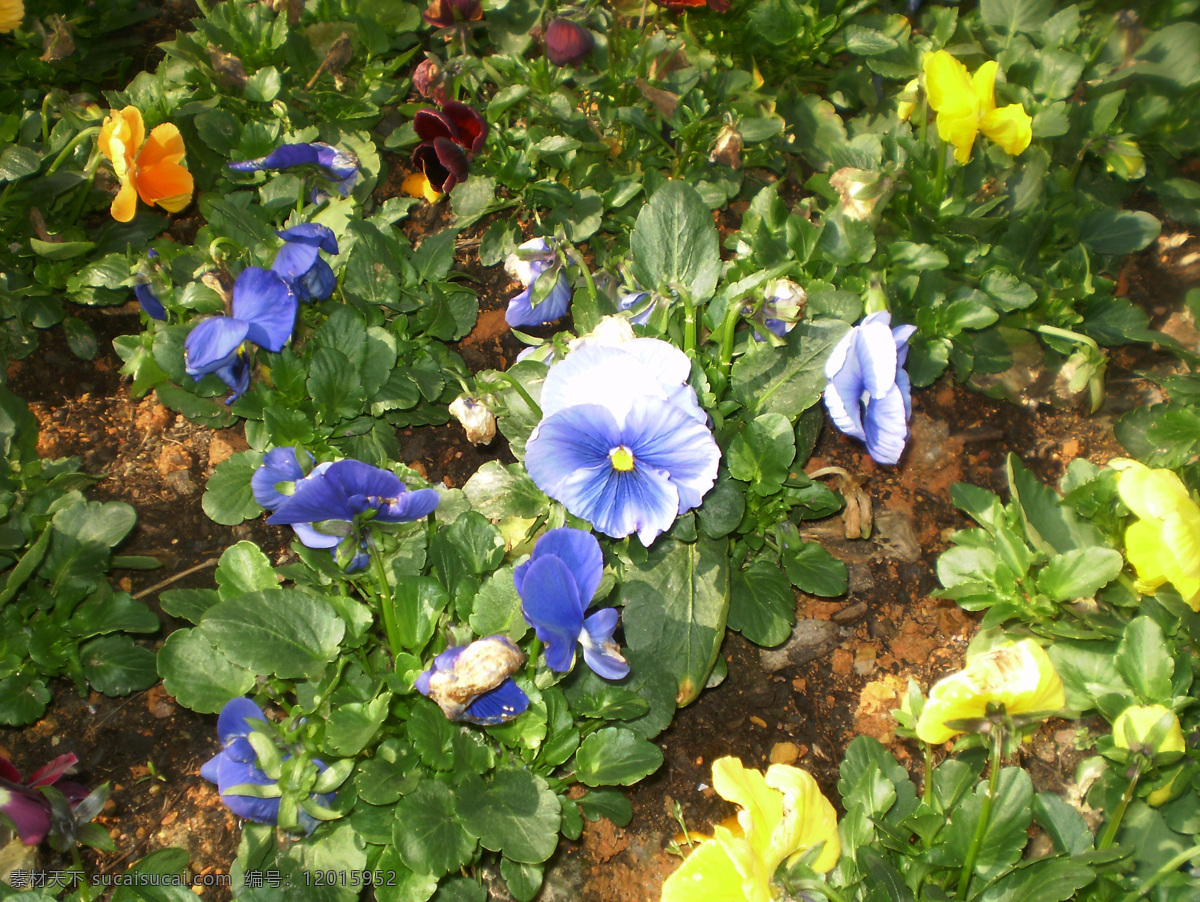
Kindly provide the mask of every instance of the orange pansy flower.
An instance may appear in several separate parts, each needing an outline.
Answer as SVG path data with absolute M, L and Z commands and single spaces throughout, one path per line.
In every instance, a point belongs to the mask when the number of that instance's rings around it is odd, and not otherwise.
M 192 175 L 180 162 L 185 154 L 184 142 L 178 128 L 171 123 L 158 125 L 146 139 L 142 115 L 137 108 L 129 106 L 120 111 L 112 111 L 102 125 L 97 144 L 100 150 L 111 163 L 122 187 L 110 207 L 113 218 L 120 222 L 128 222 L 134 217 L 137 195 L 148 204 L 156 204 L 172 213 L 180 211 L 191 201 L 194 188 Z

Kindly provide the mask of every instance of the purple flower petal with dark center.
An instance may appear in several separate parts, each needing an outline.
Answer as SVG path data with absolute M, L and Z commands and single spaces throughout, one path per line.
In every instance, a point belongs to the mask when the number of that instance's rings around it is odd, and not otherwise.
M 572 20 L 560 17 L 554 17 L 546 28 L 544 38 L 547 58 L 558 67 L 577 63 L 583 59 L 592 51 L 595 41 L 594 37 L 590 31 Z
M 471 107 L 458 101 L 448 101 L 442 105 L 442 113 L 453 125 L 457 133 L 451 138 L 466 148 L 471 155 L 478 153 L 484 146 L 488 132 L 488 124 L 481 114 Z

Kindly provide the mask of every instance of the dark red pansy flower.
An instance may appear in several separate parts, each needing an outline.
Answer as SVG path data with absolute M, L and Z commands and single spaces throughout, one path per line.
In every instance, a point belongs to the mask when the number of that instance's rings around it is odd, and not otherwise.
M 482 18 L 482 7 L 481 0 L 432 0 L 426 11 L 422 14 L 422 18 L 429 24 L 436 27 L 449 27 L 462 22 L 477 21 Z
M 716 12 L 727 12 L 730 6 L 730 0 L 653 0 L 656 4 L 673 12 L 681 12 L 706 6 Z
M 556 17 L 547 26 L 544 36 L 546 55 L 551 62 L 559 66 L 574 64 L 585 58 L 594 47 L 595 39 L 590 31 L 572 20 Z
M 443 193 L 449 192 L 455 185 L 467 178 L 469 161 L 484 145 L 488 130 L 487 123 L 479 113 L 465 104 L 455 101 L 446 101 L 441 110 L 427 109 L 418 111 L 414 118 L 414 128 L 422 143 L 413 152 L 412 161 L 414 166 L 423 172 L 433 187 Z

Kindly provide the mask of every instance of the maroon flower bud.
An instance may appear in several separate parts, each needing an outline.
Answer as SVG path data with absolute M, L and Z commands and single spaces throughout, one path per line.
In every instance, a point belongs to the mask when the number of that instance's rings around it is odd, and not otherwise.
M 546 55 L 551 62 L 559 66 L 576 64 L 587 56 L 594 47 L 594 37 L 590 31 L 572 20 L 556 17 L 548 25 L 545 32 L 545 41 Z
M 444 70 L 434 61 L 427 58 L 418 65 L 413 75 L 413 85 L 420 95 L 440 103 L 445 102 L 444 77 Z
M 449 27 L 462 22 L 477 21 L 482 18 L 482 9 L 481 0 L 433 0 L 422 16 L 425 22 L 436 27 Z

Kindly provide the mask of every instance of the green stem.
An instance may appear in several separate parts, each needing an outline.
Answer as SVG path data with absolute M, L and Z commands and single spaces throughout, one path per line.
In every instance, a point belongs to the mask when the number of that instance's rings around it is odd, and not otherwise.
M 1141 774 L 1141 761 L 1137 760 L 1134 765 L 1134 769 L 1127 786 L 1112 817 L 1106 827 L 1097 846 L 1098 850 L 1103 850 L 1108 848 L 1112 845 L 1127 809 L 1134 796 Z
M 933 768 L 933 748 L 931 744 L 927 742 L 922 742 L 924 750 L 924 777 L 923 800 L 931 809 L 935 800 L 934 793 Z
M 1144 882 L 1138 890 L 1130 892 L 1119 898 L 1116 902 L 1133 902 L 1144 897 L 1157 885 L 1185 864 L 1192 860 L 1200 857 L 1200 846 L 1182 851 L 1159 868 L 1151 878 Z
M 740 301 L 730 302 L 726 310 L 720 329 L 720 364 L 721 370 L 726 376 L 730 375 L 732 356 L 735 340 L 735 333 L 741 305 Z
M 69 142 L 57 156 L 46 172 L 47 176 L 53 174 L 81 142 L 99 133 L 101 129 L 99 126 L 92 126 L 81 131 Z
M 697 325 L 695 304 L 686 290 L 681 290 L 680 293 L 684 302 L 685 315 L 683 351 L 688 352 L 694 352 L 697 344 Z
M 42 146 L 47 149 L 49 145 L 49 135 L 50 131 L 48 123 L 49 122 L 48 107 L 50 102 L 51 94 L 47 93 L 44 98 L 41 109 L 41 124 Z
M 517 393 L 539 420 L 542 418 L 542 411 L 539 405 L 532 398 L 524 387 L 517 379 L 508 373 L 500 374 Z
M 997 793 L 1003 744 L 1003 729 L 998 725 L 993 725 L 992 738 L 990 753 L 990 770 L 987 792 L 981 806 L 978 823 L 961 870 L 956 891 L 956 899 L 965 900 L 973 873 L 974 865 L 986 834 L 992 807 Z
M 385 566 L 377 544 L 372 536 L 368 551 L 378 588 L 380 609 L 394 661 L 398 659 L 404 649 L 400 638 L 398 624 L 396 618 L 394 597 L 388 582 Z
M 947 148 L 944 142 L 939 137 L 936 144 L 938 153 L 935 177 L 934 203 L 939 214 L 945 198 L 945 181 Z
M 72 845 L 71 850 L 72 859 L 74 866 L 79 872 L 81 876 L 80 887 L 80 897 L 83 902 L 92 902 L 91 886 L 84 871 L 82 859 L 77 845 Z

